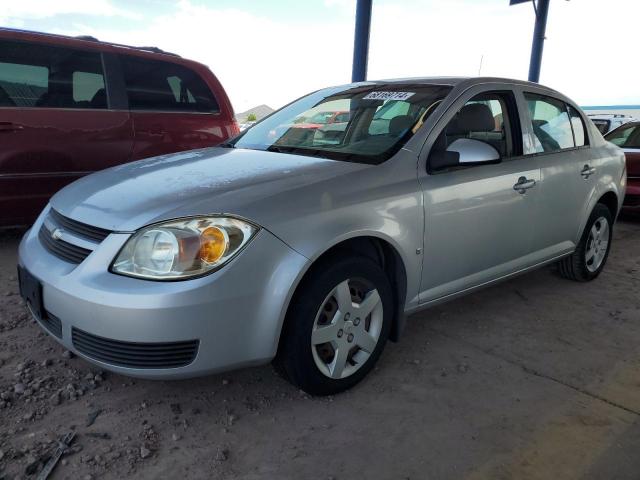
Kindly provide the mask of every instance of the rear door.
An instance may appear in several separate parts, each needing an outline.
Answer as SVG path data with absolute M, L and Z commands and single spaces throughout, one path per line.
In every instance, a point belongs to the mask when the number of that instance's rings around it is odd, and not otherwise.
M 107 91 L 109 87 L 101 52 L 35 43 L 0 39 L 0 225 L 24 224 L 32 221 L 46 204 L 50 196 L 65 185 L 85 174 L 127 161 L 133 144 L 133 131 L 128 111 L 109 110 Z
M 166 61 L 156 60 L 135 56 L 121 55 L 120 59 L 127 92 L 129 107 L 134 122 L 135 140 L 133 155 L 135 159 L 217 145 L 229 137 L 230 120 L 221 114 L 218 101 L 205 81 L 194 71 L 182 65 Z
M 539 195 L 540 172 L 536 159 L 522 156 L 522 140 L 519 116 L 514 94 L 509 88 L 485 92 L 486 87 L 474 87 L 452 107 L 453 118 L 445 116 L 446 126 L 440 126 L 437 139 L 431 149 L 447 149 L 455 141 L 464 139 L 483 142 L 498 151 L 500 159 L 492 163 L 462 166 L 442 171 L 432 171 L 421 179 L 425 208 L 425 231 L 421 303 L 430 302 L 501 277 L 530 265 L 533 229 Z M 472 115 L 462 115 L 465 109 L 476 112 Z M 527 187 L 518 189 L 516 185 Z
M 581 222 L 585 219 L 589 199 L 595 189 L 597 161 L 589 147 L 581 114 L 562 100 L 537 92 L 523 91 L 523 100 L 528 118 L 524 124 L 529 136 L 527 155 L 538 160 L 541 170 L 540 199 L 539 215 L 535 222 L 534 248 L 540 261 L 549 259 L 573 250 L 579 238 Z

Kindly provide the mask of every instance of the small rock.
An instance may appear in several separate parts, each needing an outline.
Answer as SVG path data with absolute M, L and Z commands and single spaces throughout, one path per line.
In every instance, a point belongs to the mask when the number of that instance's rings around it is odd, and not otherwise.
M 56 391 L 50 396 L 49 401 L 52 404 L 50 405 L 56 406 L 60 404 L 61 402 L 61 396 L 59 391 Z
M 469 367 L 467 364 L 459 364 L 457 367 L 457 371 L 460 373 L 465 373 L 468 371 Z
M 178 433 L 173 433 L 171 438 L 173 439 L 171 440 L 175 442 L 181 439 L 180 435 L 176 434 Z
M 34 413 L 32 412 L 28 412 L 23 415 L 23 420 L 28 421 L 32 419 L 34 415 Z
M 47 367 L 52 365 L 53 362 L 52 361 L 50 358 L 46 358 L 48 359 L 43 360 L 42 365 L 43 367 Z
M 225 448 L 221 448 L 223 449 L 218 449 L 217 454 L 216 452 L 215 460 L 221 462 L 228 460 L 229 451 Z
M 72 352 L 68 350 L 65 350 L 62 355 L 64 359 L 71 359 L 75 358 L 75 354 Z
M 25 391 L 25 386 L 23 383 L 19 383 L 15 385 L 14 386 L 14 393 L 19 394 L 23 394 Z
M 227 416 L 227 423 L 230 427 L 231 426 L 236 422 L 238 418 L 236 415 L 232 414 L 231 414 Z
M 143 459 L 145 459 L 151 456 L 151 451 L 147 448 L 144 446 L 143 445 L 140 449 L 140 457 Z

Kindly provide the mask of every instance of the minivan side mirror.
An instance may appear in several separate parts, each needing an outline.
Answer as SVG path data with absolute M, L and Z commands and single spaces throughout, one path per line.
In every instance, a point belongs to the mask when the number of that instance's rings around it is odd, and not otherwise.
M 480 164 L 500 162 L 500 154 L 493 146 L 479 140 L 464 138 L 460 138 L 451 143 L 446 150 L 432 150 L 429 157 L 429 165 L 432 170 L 440 170 L 453 167 Z

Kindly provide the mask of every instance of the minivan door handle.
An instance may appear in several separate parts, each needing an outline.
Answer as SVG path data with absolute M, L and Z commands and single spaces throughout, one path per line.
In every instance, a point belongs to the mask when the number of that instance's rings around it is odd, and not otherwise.
M 584 165 L 584 166 L 581 172 L 580 172 L 583 177 L 583 178 L 588 179 L 590 175 L 594 174 L 596 170 L 594 167 L 590 167 L 587 163 L 587 165 Z
M 536 181 L 533 179 L 527 179 L 526 177 L 522 176 L 518 179 L 518 181 L 513 187 L 514 190 L 521 194 L 524 194 L 528 189 L 532 188 L 536 185 Z
M 25 127 L 23 125 L 17 124 L 10 122 L 0 122 L 0 132 L 9 132 L 14 131 L 21 130 Z

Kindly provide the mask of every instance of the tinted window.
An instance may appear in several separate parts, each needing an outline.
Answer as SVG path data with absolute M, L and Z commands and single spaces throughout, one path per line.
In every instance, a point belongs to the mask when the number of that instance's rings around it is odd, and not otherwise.
M 107 108 L 104 79 L 101 57 L 99 53 L 50 46 L 46 45 L 7 41 L 0 41 L 0 106 L 55 108 Z
M 605 134 L 610 130 L 610 126 L 611 122 L 609 120 L 597 119 L 592 119 L 592 121 L 597 128 L 600 132 L 600 133 L 604 135 Z
M 137 110 L 200 112 L 210 113 L 219 111 L 218 105 L 212 93 L 202 79 L 193 71 L 183 66 L 167 62 L 150 60 L 126 56 L 122 56 L 122 62 L 130 110 Z
M 527 93 L 524 94 L 527 101 L 533 128 L 534 136 L 534 147 L 536 153 L 543 152 L 551 152 L 574 147 L 573 133 L 567 111 L 564 102 L 548 97 Z
M 581 116 L 575 109 L 568 105 L 568 109 L 570 116 L 575 142 L 575 146 L 583 146 L 587 144 L 586 137 L 585 128 L 583 120 Z
M 606 135 L 605 139 L 622 148 L 640 148 L 640 125 L 635 124 L 630 126 L 622 126 Z

